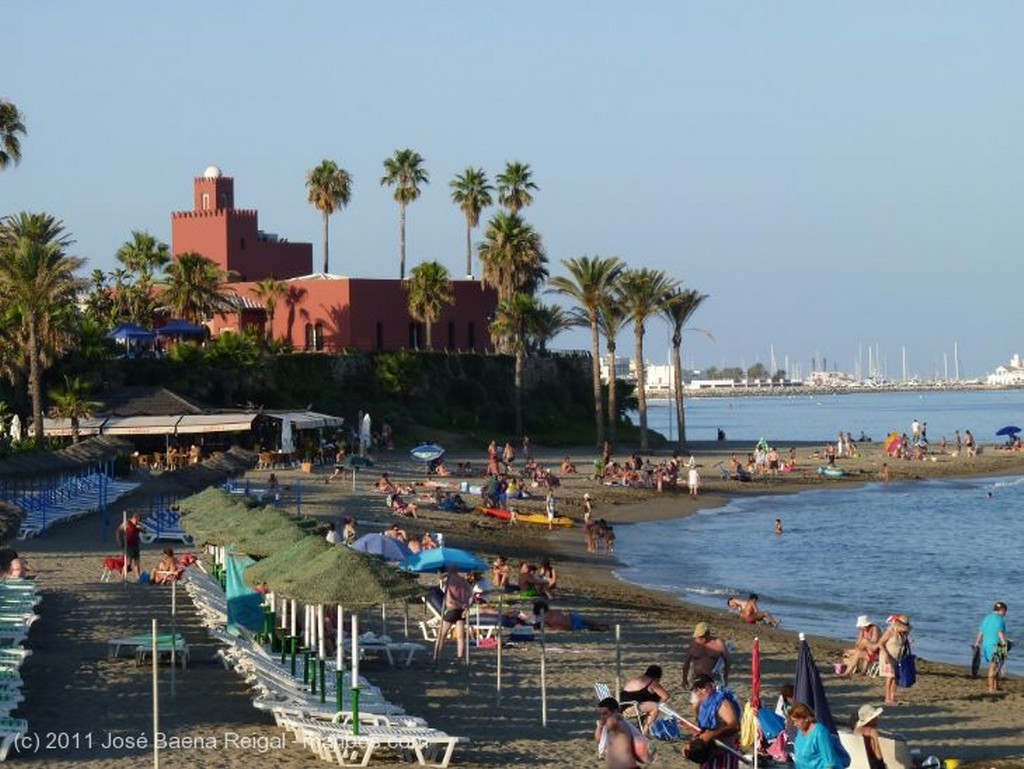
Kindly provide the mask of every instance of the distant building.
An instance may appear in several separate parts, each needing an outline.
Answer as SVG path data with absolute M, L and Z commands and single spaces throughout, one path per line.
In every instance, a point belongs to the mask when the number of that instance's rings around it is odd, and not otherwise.
M 312 244 L 291 243 L 259 230 L 257 210 L 234 208 L 233 178 L 225 177 L 217 166 L 210 166 L 202 177 L 194 179 L 194 210 L 172 213 L 172 254 L 198 252 L 229 272 L 228 292 L 236 295 L 235 311 L 216 316 L 207 323 L 214 337 L 224 331 L 240 332 L 249 328 L 262 333 L 267 329 L 267 311 L 255 285 L 269 276 L 285 284 L 286 292 L 276 303 L 271 337 L 288 341 L 297 350 L 334 353 L 349 350 L 369 351 L 425 348 L 427 329 L 408 314 L 408 290 L 401 280 L 352 278 L 312 273 Z M 471 280 L 452 281 L 455 302 L 443 313 L 431 331 L 434 349 L 486 352 L 492 349 L 489 328 L 497 303 L 496 291 Z
M 987 384 L 998 386 L 1024 386 L 1024 364 L 1018 354 L 1014 354 L 1007 366 L 999 366 L 994 373 L 988 375 L 986 379 Z

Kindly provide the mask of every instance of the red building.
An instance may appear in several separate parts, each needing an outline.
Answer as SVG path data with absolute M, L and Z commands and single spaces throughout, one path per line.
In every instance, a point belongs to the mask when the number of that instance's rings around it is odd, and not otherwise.
M 235 209 L 233 179 L 222 175 L 219 167 L 209 166 L 202 177 L 194 179 L 194 210 L 172 213 L 171 245 L 173 255 L 196 252 L 215 262 L 231 275 L 232 280 L 258 281 L 270 277 L 282 279 L 308 274 L 312 271 L 312 243 L 291 243 L 259 230 L 257 210 Z
M 297 350 L 339 352 L 346 349 L 368 351 L 424 348 L 427 342 L 424 324 L 414 321 L 407 311 L 408 293 L 401 280 L 351 278 L 320 274 L 286 280 L 287 294 L 276 303 L 272 331 L 273 338 L 287 341 Z M 497 303 L 495 290 L 481 287 L 479 281 L 459 280 L 452 283 L 455 301 L 432 327 L 432 344 L 435 349 L 487 352 L 492 348 L 488 325 Z M 254 292 L 255 283 L 234 283 L 230 286 L 239 296 L 242 309 L 238 315 L 216 317 L 210 325 L 215 335 L 224 330 L 238 331 L 247 328 L 265 329 L 266 314 L 262 301 Z
M 224 176 L 214 165 L 194 181 L 194 211 L 172 213 L 172 252 L 176 255 L 194 251 L 212 260 L 231 273 L 229 289 L 239 297 L 237 313 L 219 315 L 207 324 L 215 337 L 222 331 L 265 330 L 268 322 L 263 302 L 254 289 L 257 282 L 269 276 L 286 283 L 287 293 L 276 302 L 271 337 L 287 341 L 297 350 L 336 352 L 347 350 L 369 351 L 424 348 L 427 342 L 424 324 L 414 321 L 408 312 L 408 291 L 400 280 L 352 278 L 320 274 L 312 275 L 312 244 L 286 243 L 259 231 L 257 211 L 234 209 L 233 179 Z M 454 304 L 447 309 L 432 329 L 433 348 L 483 352 L 492 349 L 489 327 L 497 302 L 496 292 L 472 280 L 453 281 Z

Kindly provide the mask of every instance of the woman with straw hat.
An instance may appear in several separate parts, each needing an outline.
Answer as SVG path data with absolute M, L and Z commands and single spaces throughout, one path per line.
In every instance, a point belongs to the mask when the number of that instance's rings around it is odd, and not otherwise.
M 909 645 L 909 634 L 912 629 L 907 614 L 895 614 L 888 617 L 888 627 L 882 635 L 876 647 L 879 651 L 879 674 L 885 678 L 885 697 L 884 704 L 891 705 L 899 704 L 896 699 L 898 663 L 901 656 Z
M 862 736 L 865 746 L 869 769 L 886 769 L 886 764 L 884 760 L 878 730 L 878 720 L 883 712 L 883 708 L 865 704 L 858 709 L 858 716 L 854 730 L 855 734 Z

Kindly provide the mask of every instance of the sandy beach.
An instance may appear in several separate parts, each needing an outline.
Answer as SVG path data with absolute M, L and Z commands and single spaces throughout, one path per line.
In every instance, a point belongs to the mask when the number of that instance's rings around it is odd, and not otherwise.
M 103 557 L 115 551 L 110 527 L 104 540 L 98 514 L 52 529 L 43 537 L 13 544 L 29 560 L 44 598 L 27 645 L 34 651 L 23 669 L 25 701 L 15 714 L 30 721 L 31 736 L 9 760 L 28 766 L 122 769 L 150 760 L 152 749 L 138 738 L 152 735 L 151 669 L 125 657 L 109 659 L 107 640 L 148 631 L 152 617 L 169 629 L 170 588 L 100 581 Z M 546 644 L 547 724 L 542 724 L 540 643 L 522 643 L 504 648 L 501 693 L 496 688 L 496 652 L 474 649 L 469 670 L 451 661 L 435 670 L 423 654 L 406 670 L 368 662 L 361 671 L 395 703 L 441 729 L 470 739 L 456 750 L 453 767 L 598 767 L 593 739 L 594 682 L 616 683 L 616 649 L 613 632 L 549 633 Z M 544 527 L 512 526 L 477 515 L 443 513 L 423 506 L 419 520 L 397 519 L 411 533 L 442 531 L 449 543 L 490 558 L 501 553 L 512 560 L 554 558 L 562 587 L 552 605 L 621 627 L 622 676 L 633 676 L 649 664 L 662 664 L 673 705 L 682 710 L 689 694 L 681 690 L 682 657 L 695 623 L 702 620 L 736 645 L 732 686 L 742 700 L 749 692 L 749 652 L 755 630 L 730 614 L 681 604 L 667 595 L 638 589 L 614 579 L 612 556 L 586 554 L 582 526 L 550 532 Z M 191 647 L 188 670 L 172 671 L 160 668 L 160 730 L 182 740 L 164 750 L 161 761 L 232 768 L 272 763 L 288 767 L 315 760 L 306 750 L 287 741 L 268 716 L 254 709 L 244 681 L 218 663 L 216 648 L 181 590 L 177 623 Z M 1001 695 L 987 695 L 984 680 L 971 680 L 966 668 L 920 661 L 918 685 L 900 693 L 906 703 L 886 710 L 882 726 L 905 734 L 922 756 L 959 757 L 963 767 L 1024 767 L 1024 684 L 1010 679 Z M 747 444 L 713 443 L 694 447 L 705 469 L 704 493 L 694 501 L 682 493 L 603 487 L 588 477 L 593 449 L 570 451 L 583 474 L 563 478 L 559 511 L 581 520 L 582 493 L 595 495 L 598 516 L 617 524 L 684 515 L 740 494 L 786 493 L 827 484 L 877 480 L 882 460 L 880 445 L 866 446 L 859 458 L 840 461 L 849 474 L 841 481 L 825 481 L 816 474 L 815 446 L 797 446 L 801 472 L 747 484 L 719 480 L 716 468 L 733 452 L 748 452 Z M 377 456 L 377 466 L 358 475 L 354 492 L 349 477 L 325 484 L 330 468 L 277 471 L 292 510 L 300 483 L 303 512 L 329 521 L 353 515 L 365 532 L 395 522 L 371 484 L 382 470 L 401 482 L 424 482 L 423 468 L 399 453 Z M 894 480 L 957 475 L 1024 473 L 1024 455 L 989 449 L 977 458 L 942 456 L 931 462 L 889 462 Z M 850 641 L 811 638 L 836 720 L 848 721 L 861 704 L 882 702 L 881 679 L 840 679 L 826 672 Z M 762 646 L 763 693 L 771 701 L 793 674 L 796 636 L 790 631 L 756 627 Z M 145 484 L 110 511 L 117 521 L 123 508 L 148 506 Z M 403 635 L 403 606 L 388 607 L 388 634 Z M 678 765 L 683 761 L 675 746 L 660 742 L 660 765 Z M 484 466 L 484 449 L 453 453 L 449 459 Z M 410 638 L 417 640 L 423 607 L 410 604 Z M 543 463 L 555 469 L 566 452 L 537 450 Z M 143 550 L 143 568 L 152 568 L 159 558 L 160 544 Z M 252 470 L 246 476 L 255 485 L 265 485 L 269 472 Z M 379 628 L 380 613 L 364 613 L 364 627 Z M 522 510 L 542 509 L 543 499 L 520 504 Z

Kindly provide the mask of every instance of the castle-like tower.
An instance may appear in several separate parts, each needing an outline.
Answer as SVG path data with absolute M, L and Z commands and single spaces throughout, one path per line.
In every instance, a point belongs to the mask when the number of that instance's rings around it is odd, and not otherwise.
M 312 270 L 312 243 L 289 243 L 259 230 L 257 210 L 234 208 L 234 179 L 223 175 L 217 166 L 209 166 L 201 177 L 194 179 L 194 210 L 171 213 L 172 253 L 176 255 L 195 251 L 215 262 L 228 273 L 230 281 L 258 281 L 271 276 L 280 280 L 310 274 Z

